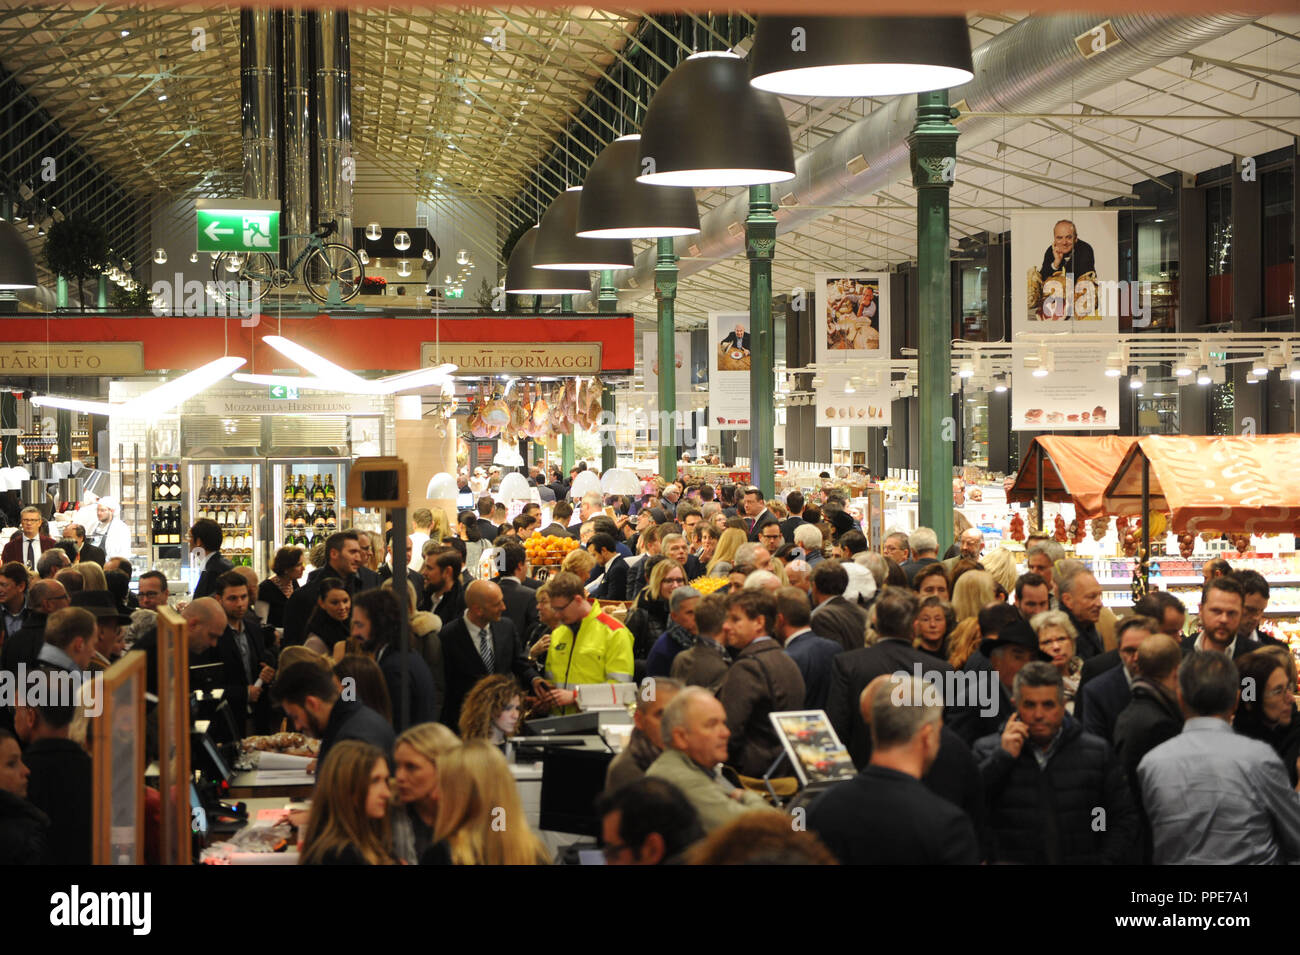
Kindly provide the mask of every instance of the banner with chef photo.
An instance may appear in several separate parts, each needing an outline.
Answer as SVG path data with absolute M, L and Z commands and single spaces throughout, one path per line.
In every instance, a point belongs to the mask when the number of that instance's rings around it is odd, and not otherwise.
M 817 364 L 851 361 L 862 358 L 889 357 L 889 276 L 884 273 L 858 273 L 852 274 L 820 272 L 814 275 L 814 332 Z
M 828 427 L 887 427 L 891 426 L 892 389 L 888 382 L 888 371 L 882 373 L 883 385 L 873 386 L 853 381 L 853 373 L 822 372 L 823 384 L 817 387 L 815 392 L 817 425 Z
M 678 395 L 689 395 L 693 390 L 691 381 L 692 359 L 689 333 L 676 333 L 674 337 L 675 367 L 675 390 Z M 643 351 L 645 391 L 650 396 L 658 396 L 658 373 L 659 361 L 657 332 L 648 332 L 643 334 Z
M 709 312 L 709 337 L 711 356 L 709 363 L 709 408 L 708 425 L 710 429 L 733 430 L 750 430 L 750 377 L 751 355 L 750 322 L 749 312 Z
M 1114 210 L 1082 209 L 1068 213 L 1041 211 L 1011 213 L 1011 301 L 1013 342 L 1026 343 L 1026 336 L 1050 336 L 1041 350 L 1049 356 L 1048 374 L 1035 375 L 1024 358 L 1034 350 L 1017 350 L 1012 380 L 1012 427 L 1016 430 L 1113 430 L 1118 427 L 1120 379 L 1105 376 L 1108 349 L 1093 342 L 1085 346 L 1071 345 L 1072 336 L 1079 334 L 1119 336 L 1118 212 Z

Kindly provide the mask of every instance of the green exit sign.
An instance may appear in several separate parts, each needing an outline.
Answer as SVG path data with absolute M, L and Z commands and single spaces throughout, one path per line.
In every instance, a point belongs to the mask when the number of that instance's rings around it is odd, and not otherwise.
M 445 289 L 445 297 L 449 299 L 463 299 L 464 292 L 463 288 L 459 288 L 455 289 Z
M 271 399 L 290 400 L 297 400 L 299 397 L 299 391 L 297 387 L 279 385 L 269 386 L 269 396 Z
M 277 201 L 199 199 L 196 204 L 197 222 L 197 251 L 202 253 L 223 252 L 263 252 L 273 255 L 278 255 L 280 236 L 279 227 L 280 205 Z

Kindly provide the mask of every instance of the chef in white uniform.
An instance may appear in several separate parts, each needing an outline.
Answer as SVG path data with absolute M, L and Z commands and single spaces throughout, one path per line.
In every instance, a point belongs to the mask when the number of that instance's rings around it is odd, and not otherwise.
M 96 520 L 85 524 L 86 542 L 102 547 L 107 558 L 120 557 L 131 560 L 131 537 L 129 528 L 117 515 L 119 507 L 117 500 L 112 495 L 99 498 L 96 508 Z

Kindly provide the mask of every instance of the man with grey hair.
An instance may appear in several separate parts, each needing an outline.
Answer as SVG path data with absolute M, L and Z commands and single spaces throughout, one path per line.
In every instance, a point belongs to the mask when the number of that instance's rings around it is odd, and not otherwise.
M 45 521 L 39 509 L 30 505 L 23 508 L 20 513 L 20 529 L 12 535 L 8 542 L 4 545 L 0 563 L 16 562 L 21 563 L 30 570 L 36 570 L 39 558 L 47 552 L 58 548 L 58 542 L 41 531 Z
M 673 662 L 679 653 L 689 650 L 695 645 L 698 633 L 695 616 L 697 606 L 702 596 L 695 588 L 689 585 L 675 587 L 669 598 L 669 621 L 664 631 L 653 644 L 646 661 L 646 674 L 651 677 L 668 677 L 672 670 Z
M 1096 626 L 1103 608 L 1101 585 L 1081 561 L 1062 561 L 1058 568 L 1061 574 L 1057 582 L 1058 597 L 1060 609 L 1065 611 L 1078 633 L 1076 641 L 1076 654 L 1085 660 L 1104 652 L 1103 640 Z
M 908 539 L 913 558 L 900 566 L 910 583 L 917 572 L 923 567 L 929 564 L 938 562 L 938 537 L 933 529 L 926 527 L 919 527 L 910 534 Z
M 1183 660 L 1178 673 L 1178 697 L 1186 719 L 1180 734 L 1149 751 L 1137 766 L 1143 807 L 1150 821 L 1155 864 L 1201 864 L 1234 865 L 1293 863 L 1300 861 L 1300 796 L 1289 784 L 1287 771 L 1272 745 L 1234 733 L 1232 723 L 1241 687 L 1238 669 L 1226 655 L 1213 651 L 1193 651 Z
M 70 567 L 72 563 L 66 552 L 59 548 L 54 548 L 41 555 L 36 564 L 36 571 L 39 578 L 43 580 L 52 580 L 60 571 Z
M 581 522 L 586 522 L 600 512 L 603 505 L 603 500 L 600 492 L 588 492 L 581 497 L 579 507 L 579 514 Z
M 967 814 L 920 782 L 934 764 L 940 750 L 943 705 L 916 675 L 900 673 L 876 677 L 861 693 L 859 703 L 862 718 L 871 728 L 872 748 L 870 761 L 855 778 L 833 787 L 809 808 L 808 825 L 843 864 L 894 865 L 976 864 L 981 860 L 973 824 Z
M 908 535 L 901 531 L 893 531 L 886 535 L 881 547 L 881 555 L 886 558 L 894 560 L 900 566 L 908 561 L 910 556 L 910 549 Z
M 676 785 L 695 808 L 706 832 L 721 828 L 739 816 L 757 810 L 775 811 L 759 794 L 742 788 L 732 772 L 722 765 L 727 758 L 730 733 L 724 708 L 711 692 L 699 686 L 689 686 L 675 695 L 664 711 L 661 723 L 663 751 L 647 769 L 645 776 L 664 779 Z
M 1054 541 L 1046 541 L 1029 546 L 1026 552 L 1026 571 L 1038 574 L 1048 585 L 1051 604 L 1050 609 L 1056 609 L 1056 579 L 1054 573 L 1056 561 L 1064 559 L 1064 551 L 1060 544 Z
M 758 570 L 768 570 L 771 562 L 771 553 L 763 544 L 755 542 L 748 542 L 740 545 L 736 551 L 732 562 L 734 566 L 751 565 Z
M 650 766 L 663 751 L 662 719 L 666 708 L 672 700 L 684 687 L 682 683 L 667 677 L 651 677 L 642 680 L 634 716 L 634 728 L 626 746 L 609 764 L 606 777 L 605 793 L 611 794 L 622 787 L 643 777 Z
M 783 586 L 779 578 L 769 570 L 755 570 L 746 577 L 741 589 L 752 590 L 761 590 L 774 593 Z
M 1063 678 L 1052 664 L 1036 660 L 1019 668 L 1013 683 L 1014 710 L 1001 731 L 978 739 L 972 748 L 984 778 L 989 817 L 996 844 L 995 862 L 1016 864 L 1122 864 L 1136 862 L 1139 829 L 1136 809 L 1119 761 L 1105 740 L 1088 733 L 1066 712 Z
M 794 528 L 794 538 L 796 545 L 804 551 L 804 559 L 811 568 L 815 568 L 819 563 L 825 559 L 822 551 L 824 544 L 822 532 L 817 526 L 810 523 L 804 523 Z

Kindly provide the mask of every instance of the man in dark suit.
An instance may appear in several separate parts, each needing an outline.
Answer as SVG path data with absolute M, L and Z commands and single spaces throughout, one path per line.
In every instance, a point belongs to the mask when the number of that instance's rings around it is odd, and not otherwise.
M 311 661 L 303 661 L 287 666 L 280 674 L 274 685 L 275 702 L 281 706 L 296 729 L 321 739 L 316 768 L 318 773 L 334 744 L 347 739 L 355 739 L 370 743 L 384 752 L 391 766 L 395 736 L 392 727 L 381 714 L 356 700 L 344 700 L 330 670 Z
M 761 490 L 755 487 L 747 487 L 744 491 L 743 499 L 741 503 L 746 513 L 746 524 L 749 542 L 759 542 L 759 535 L 763 528 L 771 524 L 780 525 L 775 515 L 767 509 Z
M 913 626 L 918 606 L 917 596 L 909 592 L 884 592 L 875 604 L 876 629 L 880 639 L 875 645 L 842 653 L 832 660 L 830 683 L 826 709 L 829 718 L 837 733 L 847 746 L 856 766 L 864 767 L 870 754 L 871 736 L 857 705 L 862 691 L 876 677 L 901 671 L 912 675 L 918 665 L 928 678 L 946 679 L 952 669 L 950 665 L 912 646 Z
M 813 611 L 811 625 L 818 634 L 834 641 L 847 651 L 857 650 L 864 647 L 868 620 L 866 609 L 842 597 L 848 587 L 849 578 L 847 572 L 838 560 L 822 560 L 814 566 L 811 574 Z
M 222 684 L 236 721 L 242 731 L 251 707 L 256 733 L 268 732 L 270 714 L 269 699 L 264 694 L 264 688 L 274 680 L 274 657 L 263 644 L 260 621 L 249 609 L 248 584 L 242 575 L 232 571 L 219 578 L 214 596 L 219 600 L 227 617 L 227 627 L 218 640 L 215 650 L 215 661 L 222 664 Z
M 1118 623 L 1116 637 L 1119 644 L 1116 654 L 1121 664 L 1107 669 L 1099 676 L 1087 683 L 1081 685 L 1075 700 L 1074 717 L 1081 722 L 1084 730 L 1112 742 L 1114 727 L 1119 715 L 1131 700 L 1131 686 L 1137 675 L 1137 653 L 1142 641 L 1159 632 L 1157 621 L 1146 616 L 1132 615 Z
M 513 673 L 523 688 L 529 689 L 538 675 L 522 646 L 521 639 L 509 619 L 503 617 L 506 607 L 500 586 L 490 581 L 475 581 L 466 590 L 466 609 L 464 615 L 445 623 L 439 634 L 443 652 L 447 690 L 440 721 L 451 727 L 458 726 L 461 707 L 468 692 L 482 677 L 496 673 Z
M 1185 657 L 1196 651 L 1215 651 L 1226 654 L 1231 660 L 1260 648 L 1264 645 L 1252 638 L 1238 636 L 1244 605 L 1244 592 L 1239 582 L 1231 575 L 1211 578 L 1206 584 L 1199 611 L 1200 631 L 1181 640 L 1181 648 Z
M 824 709 L 827 701 L 832 661 L 843 649 L 839 644 L 816 634 L 809 625 L 810 611 L 806 595 L 796 587 L 782 587 L 776 591 L 777 617 L 773 634 L 783 645 L 787 653 L 796 663 L 804 680 L 805 690 L 804 709 Z
M 353 605 L 353 635 L 362 641 L 362 650 L 377 662 L 386 683 L 391 705 L 393 729 L 399 734 L 412 725 L 437 721 L 441 708 L 431 669 L 422 656 L 410 647 L 403 653 L 397 644 L 401 622 L 400 610 L 390 590 L 364 591 Z M 408 697 L 409 718 L 403 718 L 401 700 L 404 671 Z
M 595 533 L 589 541 L 587 550 L 596 558 L 598 565 L 603 566 L 603 577 L 594 594 L 596 599 L 608 599 L 619 600 L 624 599 L 628 584 L 628 568 L 626 559 L 617 552 L 615 539 L 607 533 Z
M 499 565 L 501 573 L 497 580 L 506 604 L 506 615 L 513 625 L 516 633 L 522 636 L 531 633 L 539 622 L 537 607 L 536 587 L 539 583 L 527 577 L 527 558 L 525 548 L 517 544 L 504 545 Z
M 870 726 L 871 760 L 854 779 L 836 784 L 809 808 L 808 824 L 843 864 L 901 865 L 928 864 L 977 864 L 981 857 L 974 827 L 967 814 L 921 782 L 941 752 L 942 703 L 924 701 L 926 685 L 913 675 L 896 678 L 882 675 L 859 709 L 859 719 Z M 903 691 L 907 705 L 895 705 L 895 692 Z
M 477 500 L 476 506 L 478 513 L 477 524 L 481 540 L 491 543 L 497 535 L 499 530 L 498 526 L 490 519 L 496 504 L 490 496 L 485 494 Z
M 807 523 L 802 516 L 805 505 L 805 500 L 802 493 L 796 490 L 787 495 L 786 504 L 791 516 L 784 520 L 779 522 L 782 536 L 787 543 L 794 543 L 794 531 L 800 524 Z
M 28 669 L 35 667 L 43 644 L 43 635 L 48 616 L 70 605 L 69 595 L 62 584 L 54 580 L 39 580 L 33 582 L 28 589 L 27 602 L 28 613 L 22 628 L 6 639 L 0 651 L 0 669 L 17 675 L 19 662 L 25 664 Z
M 570 536 L 578 539 L 578 528 L 569 528 L 568 523 L 573 513 L 573 506 L 569 502 L 559 499 L 552 509 L 552 522 L 540 531 L 543 536 Z
M 721 344 L 723 348 L 727 348 L 738 347 L 748 353 L 750 350 L 750 334 L 742 323 L 737 323 L 732 331 L 722 340 Z
M 15 561 L 21 563 L 33 572 L 37 570 L 37 561 L 44 552 L 58 547 L 58 542 L 41 531 L 44 520 L 39 510 L 31 506 L 23 508 L 20 514 L 20 530 L 13 535 L 0 553 L 0 564 Z
M 21 705 L 14 708 L 15 733 L 24 746 L 22 760 L 30 770 L 27 800 L 50 817 L 51 824 L 43 863 L 49 865 L 90 865 L 92 860 L 92 759 L 82 746 L 70 739 L 70 726 L 77 709 L 71 705 L 55 705 L 51 695 L 47 705 Z M 48 680 L 49 670 L 42 670 L 38 679 Z M 53 686 L 45 682 L 51 693 Z
M 233 568 L 233 564 L 220 553 L 223 540 L 223 533 L 219 524 L 209 518 L 201 518 L 192 525 L 189 535 L 189 544 L 192 549 L 199 548 L 207 555 L 203 560 L 201 571 L 191 597 L 195 599 L 214 594 L 219 578 Z
M 286 606 L 282 642 L 284 646 L 301 644 L 306 636 L 306 625 L 317 603 L 321 582 L 327 577 L 334 577 L 340 580 L 350 595 L 379 586 L 378 574 L 362 565 L 362 554 L 357 530 L 346 530 L 330 535 L 326 540 L 326 565 L 312 572 L 307 583 L 292 594 Z
M 79 524 L 73 523 L 64 527 L 64 538 L 58 545 L 68 554 L 70 561 L 74 564 L 81 562 L 92 562 L 98 564 L 102 567 L 106 561 L 106 555 L 103 549 L 87 542 L 85 535 L 85 529 Z

